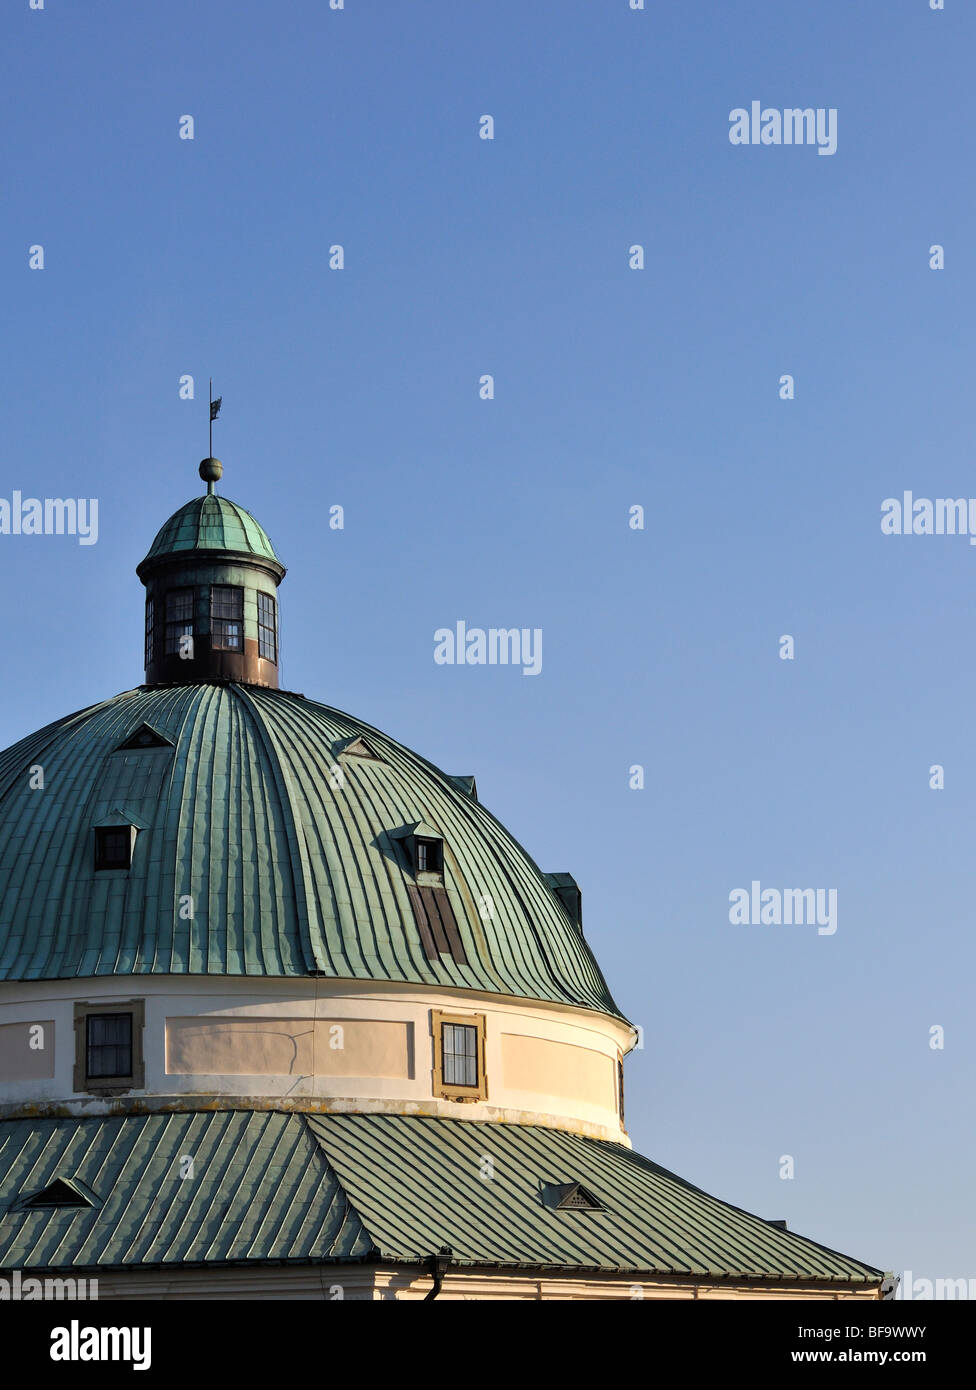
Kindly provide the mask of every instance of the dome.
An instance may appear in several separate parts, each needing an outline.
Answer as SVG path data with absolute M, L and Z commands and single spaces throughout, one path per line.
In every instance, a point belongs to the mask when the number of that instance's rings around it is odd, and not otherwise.
M 149 562 L 171 556 L 189 558 L 192 552 L 209 551 L 229 553 L 269 560 L 277 566 L 281 564 L 265 531 L 250 512 L 222 495 L 210 493 L 194 498 L 172 515 L 160 529 L 139 569 Z
M 0 979 L 23 980 L 126 975 L 319 976 L 460 988 L 573 1005 L 621 1017 L 565 896 L 568 875 L 546 875 L 475 797 L 473 779 L 447 776 L 418 755 L 361 721 L 296 694 L 227 682 L 137 688 L 60 720 L 19 742 L 0 756 Z M 130 827 L 134 846 L 125 873 L 95 871 L 95 828 Z M 411 842 L 437 846 L 439 873 L 424 874 L 409 857 Z
M 162 528 L 138 571 L 145 589 L 144 684 L 56 721 L 0 753 L 0 1192 L 0 1264 L 40 1272 L 95 1272 L 108 1297 L 323 1297 L 325 1267 L 348 1297 L 438 1297 L 450 1273 L 452 1297 L 755 1297 L 881 1297 L 882 1273 L 709 1196 L 632 1152 L 625 1124 L 623 1060 L 640 1036 L 619 1012 L 582 932 L 579 888 L 569 872 L 544 873 L 479 801 L 473 776 L 446 774 L 387 735 L 339 711 L 280 688 L 277 589 L 285 571 L 255 518 L 212 490 L 223 468 L 211 457 L 199 469 L 209 493 L 183 506 Z

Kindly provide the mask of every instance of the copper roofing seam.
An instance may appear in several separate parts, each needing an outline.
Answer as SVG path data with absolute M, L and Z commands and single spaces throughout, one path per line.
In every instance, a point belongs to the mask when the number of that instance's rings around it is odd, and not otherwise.
M 57 785 L 31 805 L 6 797 L 0 847 L 4 860 L 3 961 L 8 979 L 145 973 L 324 973 L 336 978 L 388 978 L 407 983 L 431 983 L 612 1011 L 593 958 L 530 860 L 485 809 L 463 794 L 433 765 L 362 722 L 291 695 L 231 684 L 138 687 L 96 707 L 55 732 L 50 762 L 57 770 Z M 403 868 L 374 846 L 375 837 L 414 814 L 442 825 L 448 844 L 445 886 L 466 960 L 423 961 Z M 139 808 L 152 793 L 151 813 L 126 888 L 92 874 L 88 832 L 95 808 L 107 800 Z M 343 795 L 331 796 L 327 783 L 335 734 L 368 734 L 382 752 L 382 763 L 350 765 Z M 159 773 L 154 753 L 129 753 L 113 768 L 110 755 L 141 721 L 158 728 L 176 744 Z M 45 817 L 13 870 L 11 835 L 22 827 L 21 812 Z M 471 893 L 486 893 L 494 899 L 494 920 L 481 921 Z M 178 900 L 188 891 L 197 899 L 194 919 L 181 919 Z M 245 854 L 239 859 L 226 851 L 239 839 Z M 36 903 L 47 904 L 39 929 Z
M 110 1154 L 98 1183 L 101 1206 L 65 1223 L 54 1209 L 35 1211 L 15 1230 L 0 1228 L 6 1262 L 93 1268 L 188 1265 L 212 1267 L 230 1263 L 269 1262 L 305 1261 L 327 1258 L 336 1251 L 348 1258 L 363 1258 L 372 1248 L 321 1149 L 296 1115 L 206 1112 L 194 1115 L 62 1120 L 54 1126 L 70 1135 L 69 1148 L 84 1143 L 87 1137 Z M 191 1151 L 202 1167 L 188 1194 L 176 1172 L 180 1154 Z M 34 1144 L 46 1122 L 16 1122 Z M 18 1234 L 33 1231 L 33 1244 L 26 1250 Z M 323 1206 L 320 1202 L 323 1179 L 332 1198 Z M 75 1170 L 84 1161 L 75 1153 Z
M 256 695 L 255 702 L 262 710 L 262 716 L 274 729 L 283 753 L 292 768 L 313 769 L 319 774 L 308 780 L 305 787 L 303 823 L 307 818 L 306 841 L 312 854 L 317 853 L 327 868 L 333 903 L 339 948 L 344 955 L 349 974 L 357 978 L 370 978 L 378 974 L 371 962 L 383 958 L 378 954 L 376 932 L 371 930 L 366 893 L 362 891 L 363 859 L 368 858 L 369 844 L 351 833 L 343 812 L 344 803 L 333 797 L 331 807 L 327 799 L 328 771 L 325 766 L 315 766 L 321 751 L 322 729 L 316 742 L 306 737 L 300 721 L 290 718 L 290 707 L 282 702 L 269 702 Z M 387 978 L 403 979 L 402 968 L 396 959 L 394 943 L 391 938 L 392 959 L 383 962 Z M 370 933 L 365 942 L 362 933 Z
M 448 788 L 444 775 L 424 760 L 404 749 L 387 736 L 349 717 L 347 725 L 367 731 L 381 749 L 389 770 L 385 781 L 392 781 L 391 792 L 395 787 L 398 801 L 394 816 L 399 821 L 413 814 L 435 819 L 453 834 L 457 835 L 460 818 L 447 821 L 442 807 L 434 811 L 426 800 L 411 792 L 405 798 L 402 789 L 403 781 L 414 779 L 418 771 L 423 771 L 428 779 L 434 782 L 441 797 Z M 510 955 L 508 970 L 508 993 L 512 990 L 513 978 L 518 982 L 518 992 L 535 998 L 541 993 L 564 1002 L 570 1002 L 565 991 L 554 993 L 551 972 L 544 974 L 525 969 L 531 957 Z M 481 864 L 490 871 L 484 875 L 498 904 L 500 915 L 506 908 L 506 885 L 509 892 L 515 891 L 511 879 L 493 884 L 491 878 L 497 870 L 497 848 L 490 864 Z M 320 725 L 325 714 L 335 719 L 336 712 L 309 701 L 311 707 L 294 710 L 287 707 L 282 711 L 284 717 L 307 720 L 316 712 L 315 724 Z M 521 942 L 523 934 L 517 920 L 506 914 L 509 930 L 498 934 L 497 939 L 510 953 L 516 941 Z M 438 962 L 449 972 L 446 981 L 461 988 L 472 983 L 472 977 L 458 974 L 444 962 Z M 280 698 L 280 692 L 262 692 L 256 695 L 257 702 L 279 709 L 284 703 Z M 483 851 L 475 851 L 472 845 L 471 863 L 485 860 Z M 479 975 L 475 983 L 492 989 L 492 981 Z M 455 788 L 449 788 L 452 801 L 457 800 L 460 808 L 460 798 Z
M 443 1226 L 437 1230 L 444 1192 L 436 1180 L 432 1182 L 437 1170 L 431 1166 L 429 1149 L 405 1152 L 402 1146 L 389 1143 L 396 1136 L 376 1126 L 353 1129 L 356 1141 L 354 1160 L 342 1143 L 342 1133 L 324 1131 L 314 1123 L 318 1117 L 309 1116 L 305 1119 L 320 1137 L 330 1164 L 335 1167 L 346 1190 L 353 1186 L 362 1189 L 363 1195 L 350 1194 L 385 1258 L 418 1259 L 431 1252 L 418 1247 L 425 1243 L 437 1248 L 448 1238 Z M 452 1194 L 452 1218 L 455 1230 L 462 1229 L 472 1238 L 482 1234 L 480 1205 L 473 1214 Z M 412 1171 L 417 1172 L 417 1187 L 412 1191 L 410 1208 L 391 1201 L 388 1174 L 397 1173 L 401 1180 Z M 416 1241 L 417 1226 L 425 1224 L 426 1240 Z M 391 1229 L 400 1242 L 399 1249 L 388 1245 Z M 385 1234 L 381 1234 L 372 1223 L 378 1221 L 385 1225 Z M 349 1174 L 355 1168 L 355 1183 Z
M 248 510 L 224 495 L 205 494 L 191 499 L 170 516 L 156 534 L 144 559 L 137 567 L 137 573 L 149 562 L 166 560 L 169 556 L 188 557 L 194 554 L 235 554 L 260 559 L 270 559 L 284 569 L 264 528 Z
M 400 1166 L 399 1147 L 416 1148 L 418 1131 L 427 1127 L 437 1139 L 448 1130 L 475 1131 L 470 1141 L 489 1150 L 523 1152 L 525 1162 L 553 1166 L 557 1178 L 568 1165 L 576 1165 L 576 1175 L 599 1190 L 607 1184 L 623 1179 L 618 1192 L 634 1206 L 634 1193 L 626 1182 L 633 1175 L 634 1161 L 641 1156 L 615 1145 L 532 1126 L 471 1126 L 459 1121 L 424 1118 L 401 1119 L 374 1115 L 309 1116 L 309 1123 L 319 1132 L 331 1156 L 338 1146 L 354 1162 L 368 1132 L 382 1130 L 395 1142 L 382 1167 L 371 1163 L 361 1174 L 358 1169 L 352 1187 L 363 1180 L 382 1195 L 382 1172 Z M 692 1193 L 697 1194 L 699 1208 L 704 1197 L 712 1219 L 721 1222 L 732 1212 L 752 1218 L 748 1229 L 741 1229 L 743 1244 L 737 1257 L 716 1259 L 708 1254 L 708 1229 L 702 1230 L 702 1213 L 700 1208 L 683 1246 L 677 1243 L 667 1255 L 662 1244 L 658 1255 L 659 1269 L 665 1272 L 746 1277 L 872 1282 L 879 1273 L 835 1251 L 827 1251 L 808 1237 L 794 1236 L 791 1241 L 777 1240 L 774 1229 L 758 1218 L 695 1189 L 684 1194 L 693 1209 Z M 767 1232 L 774 1258 L 761 1270 L 748 1249 L 757 1237 L 764 1246 Z M 783 1268 L 783 1249 L 791 1250 L 790 1260 L 801 1267 L 790 1271 Z M 603 1224 L 602 1212 L 588 1218 L 589 1230 L 599 1230 Z M 495 1199 L 499 1190 L 492 1183 L 483 1189 Z M 416 1192 L 399 1194 L 403 1201 L 415 1202 Z M 630 1237 L 631 1258 L 646 1259 L 646 1254 L 638 1255 Z M 653 1207 L 659 1207 L 663 1190 L 652 1196 Z M 777 1249 L 780 1253 L 779 1269 L 773 1268 Z M 496 1157 L 495 1173 L 503 1169 Z M 692 1247 L 700 1247 L 703 1236 L 706 1245 L 697 1252 Z M 645 1230 L 639 1240 L 649 1238 Z M 431 1193 L 442 1189 L 432 1186 Z
M 524 895 L 525 882 L 516 879 L 509 865 L 512 856 L 525 862 L 529 858 L 505 830 L 500 837 L 494 832 L 501 828 L 481 804 L 460 799 L 455 787 L 451 787 L 445 806 L 435 809 L 425 799 L 415 803 L 423 818 L 439 821 L 448 835 L 449 844 L 465 847 L 467 864 L 477 866 L 482 878 L 473 891 L 491 898 L 493 915 L 481 930 L 491 963 L 498 969 L 497 956 L 502 958 L 509 981 L 517 980 L 520 993 L 530 997 L 543 995 L 557 1002 L 573 1002 L 547 959 L 545 969 L 539 970 L 536 948 L 538 941 Z M 396 761 L 405 761 L 410 776 L 420 769 L 441 797 L 449 785 L 444 774 L 425 759 L 396 744 Z M 519 866 L 523 874 L 528 865 L 522 861 Z M 486 854 L 485 841 L 492 853 Z M 468 983 L 462 976 L 457 983 Z
M 495 852 L 491 863 L 499 867 L 498 885 L 516 892 L 533 945 L 540 945 L 535 925 L 545 921 L 548 941 L 552 942 L 550 915 L 554 909 L 561 921 L 565 911 L 545 881 L 536 863 L 525 849 L 483 804 L 462 796 L 452 784 L 452 806 L 456 815 L 455 826 L 475 825 L 479 835 L 491 843 Z M 585 1002 L 562 987 L 560 1001 L 592 1007 L 623 1017 L 614 1003 L 601 971 L 584 939 L 575 931 L 558 941 L 560 946 L 569 946 L 577 968 L 578 989 L 587 997 Z M 310 700 L 308 704 L 357 726 L 362 735 L 380 740 L 387 745 L 391 763 L 405 762 L 411 773 L 422 769 L 441 792 L 449 785 L 445 774 L 421 755 L 360 720 Z M 525 871 L 525 885 L 532 900 L 532 912 L 516 887 L 508 867 L 513 852 Z M 501 891 L 494 895 L 501 904 L 506 902 L 507 892 Z M 508 946 L 509 938 L 507 934 L 502 939 Z M 510 925 L 519 926 L 516 919 Z
M 53 1209 L 18 1216 L 18 1225 L 0 1222 L 3 1262 L 33 1268 L 207 1267 L 383 1258 L 410 1265 L 444 1243 L 453 1243 L 455 1265 L 648 1275 L 684 1282 L 752 1282 L 864 1287 L 878 1284 L 882 1273 L 798 1235 L 777 1231 L 755 1216 L 725 1261 L 708 1254 L 710 1233 L 737 1211 L 621 1146 L 531 1126 L 478 1125 L 456 1120 L 383 1115 L 308 1116 L 241 1112 L 7 1121 L 0 1125 L 0 1150 L 6 1194 L 25 1188 L 25 1173 L 40 1187 L 58 1175 L 80 1177 L 103 1204 L 65 1220 Z M 612 1206 L 608 1212 L 555 1212 L 541 1204 L 537 1182 L 580 1180 Z M 673 1232 L 660 1200 L 671 1184 L 695 1216 L 696 1230 Z M 177 1174 L 178 1158 L 190 1151 L 199 1166 L 188 1195 Z M 483 1154 L 493 1155 L 495 1177 L 482 1183 L 479 1165 Z
M 755 1241 L 758 1249 L 773 1254 L 785 1244 L 806 1252 L 813 1246 L 819 1252 L 826 1251 L 836 1259 L 852 1266 L 861 1267 L 859 1263 L 797 1232 L 779 1231 L 762 1218 L 706 1191 L 658 1165 L 635 1151 L 630 1151 L 629 1157 L 635 1172 L 643 1171 L 645 1178 L 649 1179 L 654 1202 L 679 1213 L 699 1232 L 701 1214 L 695 1211 L 695 1204 L 705 1204 L 722 1218 L 715 1248 L 721 1251 L 723 1238 L 728 1238 L 735 1230 Z M 836 1277 L 825 1275 L 817 1277 Z
M 305 963 L 308 972 L 327 971 L 332 963 L 321 951 L 323 935 L 318 914 L 314 907 L 315 901 L 314 883 L 310 872 L 303 828 L 290 776 L 283 764 L 251 692 L 248 688 L 234 684 L 232 691 L 248 711 L 253 726 L 268 759 L 268 764 L 277 788 L 284 819 L 284 829 L 291 853 L 292 877 L 300 939 L 305 950 Z
M 401 962 L 401 976 L 405 979 L 431 977 L 430 957 L 426 952 L 418 922 L 402 905 L 403 873 L 387 828 L 376 832 L 374 824 L 393 829 L 399 822 L 389 791 L 389 764 L 384 760 L 378 764 L 357 758 L 353 755 L 338 763 L 343 772 L 344 790 L 349 794 L 351 814 L 364 843 L 375 848 L 377 858 L 373 866 L 373 884 L 385 928 L 406 959 L 405 965 Z M 335 734 L 339 734 L 340 726 L 334 725 Z M 407 896 L 412 893 L 408 883 Z

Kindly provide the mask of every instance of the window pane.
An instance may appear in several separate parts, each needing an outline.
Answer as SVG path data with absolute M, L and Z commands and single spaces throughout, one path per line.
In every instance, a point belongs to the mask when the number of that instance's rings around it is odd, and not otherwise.
M 442 867 L 441 846 L 437 841 L 418 839 L 416 843 L 416 852 L 417 872 L 439 873 Z
M 130 868 L 131 860 L 131 831 L 129 827 L 110 828 L 98 827 L 96 831 L 96 869 Z
M 275 600 L 269 595 L 259 592 L 257 596 L 258 608 L 258 626 L 259 654 L 262 658 L 275 662 L 277 657 L 276 644 Z
M 216 650 L 243 651 L 243 588 L 228 586 L 211 586 L 211 647 Z
M 179 654 L 180 646 L 180 637 L 193 634 L 193 622 L 168 622 L 166 626 L 165 645 L 165 654 Z
M 242 624 L 215 618 L 212 622 L 211 645 L 216 650 L 225 650 L 238 651 L 242 650 Z
M 211 586 L 211 617 L 216 618 L 243 619 L 243 589 L 235 587 L 223 586 Z
M 148 668 L 153 656 L 154 636 L 154 598 L 148 597 L 146 604 L 145 647 L 145 664 Z
M 193 604 L 193 591 L 189 587 L 168 592 L 166 596 L 166 621 L 187 620 L 192 618 Z
M 443 1024 L 442 1032 L 443 1082 L 449 1085 L 478 1086 L 477 1052 L 478 1027 L 465 1025 Z
M 129 1076 L 132 1072 L 132 1014 L 89 1015 L 87 1019 L 87 1073 L 89 1078 L 104 1077 Z

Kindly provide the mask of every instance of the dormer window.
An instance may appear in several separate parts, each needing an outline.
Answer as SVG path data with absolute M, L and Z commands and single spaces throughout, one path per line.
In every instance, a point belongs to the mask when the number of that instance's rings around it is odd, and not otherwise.
M 580 933 L 582 933 L 582 920 L 581 893 L 578 885 L 572 874 L 564 873 L 545 873 L 543 876 L 561 903 L 570 920 Z
M 392 832 L 392 837 L 403 845 L 409 866 L 418 880 L 426 879 L 427 883 L 441 882 L 443 878 L 443 838 L 438 830 L 422 821 L 417 821 Z
M 258 613 L 258 631 L 259 657 L 277 663 L 276 604 L 275 599 L 270 595 L 260 591 L 257 595 Z
M 166 595 L 165 655 L 180 655 L 185 648 L 181 646 L 181 639 L 193 636 L 193 588 L 182 588 L 169 591 Z
M 418 838 L 415 840 L 416 868 L 418 873 L 442 873 L 442 844 L 438 840 Z
M 217 650 L 239 652 L 243 652 L 243 588 L 213 585 L 211 589 L 211 648 Z
M 95 871 L 116 870 L 128 870 L 131 866 L 136 830 L 134 826 L 101 826 L 95 828 Z

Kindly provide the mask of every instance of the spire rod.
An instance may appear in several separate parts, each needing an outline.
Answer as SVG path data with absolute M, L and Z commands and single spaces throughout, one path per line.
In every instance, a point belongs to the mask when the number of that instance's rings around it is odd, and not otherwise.
M 218 418 L 222 402 L 222 396 L 214 400 L 212 392 L 212 378 L 210 378 L 209 385 L 209 458 L 213 459 L 212 427 L 214 421 Z M 214 491 L 214 479 L 208 479 L 208 495 L 212 495 Z

